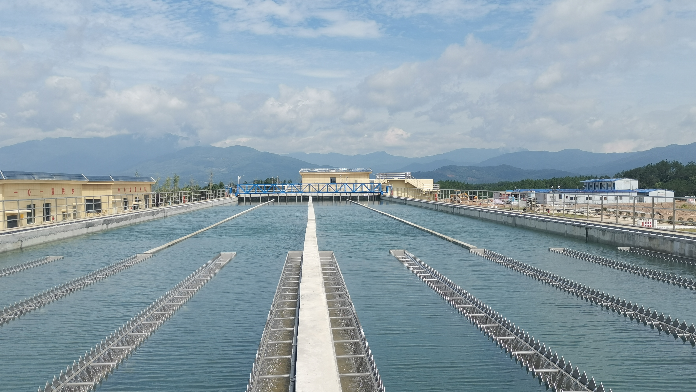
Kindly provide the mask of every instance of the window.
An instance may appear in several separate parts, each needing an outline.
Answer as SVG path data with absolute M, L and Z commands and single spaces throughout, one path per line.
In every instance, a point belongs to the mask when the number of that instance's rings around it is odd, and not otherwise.
M 27 205 L 27 207 L 28 212 L 27 213 L 27 224 L 31 224 L 35 223 L 35 217 L 34 219 L 35 213 L 35 209 L 36 205 L 34 204 L 31 204 Z
M 128 198 L 123 198 L 123 211 L 128 210 Z
M 330 177 L 330 183 L 336 183 L 336 177 Z
M 51 220 L 51 203 L 43 203 L 43 221 L 46 222 L 50 222 Z
M 102 199 L 99 198 L 95 199 L 85 199 L 85 208 L 86 212 L 92 212 L 101 213 L 102 211 L 101 200 Z
M 7 228 L 15 228 L 19 226 L 18 215 L 16 214 L 10 214 L 12 215 L 7 215 Z

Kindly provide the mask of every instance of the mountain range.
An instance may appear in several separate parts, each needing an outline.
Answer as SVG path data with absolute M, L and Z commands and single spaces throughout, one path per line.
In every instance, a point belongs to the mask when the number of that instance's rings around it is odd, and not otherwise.
M 237 182 L 237 176 L 242 176 L 242 182 L 277 177 L 281 180 L 299 181 L 299 169 L 304 168 L 329 167 L 370 167 L 374 172 L 411 172 L 417 177 L 483 183 L 580 175 L 613 175 L 621 171 L 665 160 L 675 160 L 685 163 L 696 160 L 696 143 L 685 145 L 671 145 L 643 151 L 623 153 L 596 153 L 573 149 L 556 152 L 496 149 L 463 148 L 440 154 L 421 157 L 406 157 L 380 152 L 359 155 L 304 153 L 275 154 L 241 146 L 222 147 L 204 146 L 185 146 L 187 141 L 172 135 L 148 139 L 126 134 L 104 138 L 57 138 L 26 142 L 0 148 L 0 170 L 59 172 L 98 175 L 145 175 L 163 179 L 178 173 L 181 183 L 207 183 L 212 173 L 213 182 Z

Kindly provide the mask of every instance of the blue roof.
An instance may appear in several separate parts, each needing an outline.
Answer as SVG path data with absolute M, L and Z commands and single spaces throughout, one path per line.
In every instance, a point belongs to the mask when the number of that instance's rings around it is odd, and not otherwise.
M 581 181 L 579 181 L 583 183 L 596 182 L 609 182 L 621 180 L 632 180 L 634 179 L 624 178 L 610 178 L 608 179 L 593 179 Z

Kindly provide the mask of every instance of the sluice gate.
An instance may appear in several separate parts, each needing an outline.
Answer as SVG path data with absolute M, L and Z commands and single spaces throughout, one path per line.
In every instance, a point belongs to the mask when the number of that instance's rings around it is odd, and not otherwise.
M 110 335 L 68 367 L 50 382 L 46 383 L 45 387 L 39 388 L 39 392 L 53 392 L 57 391 L 76 392 L 92 391 L 145 341 L 153 333 L 223 268 L 237 254 L 233 252 L 222 252 L 215 258 L 207 262 L 144 310 L 127 322 L 121 328 Z
M 0 278 L 14 274 L 25 270 L 43 265 L 55 261 L 59 260 L 64 258 L 64 256 L 47 256 L 31 261 L 17 265 L 4 268 L 5 269 L 0 269 Z
M 568 279 L 492 251 L 471 245 L 389 214 L 366 206 L 359 203 L 354 203 L 419 229 L 468 249 L 472 253 L 559 289 L 586 301 L 611 310 L 654 329 L 671 335 L 676 339 L 680 339 L 684 342 L 689 342 L 692 346 L 696 346 L 696 328 L 693 324 L 687 325 L 685 321 L 680 321 L 656 310 L 644 307 Z
M 676 339 L 681 338 L 683 342 L 690 342 L 692 346 L 696 345 L 696 327 L 692 324 L 688 327 L 686 322 L 666 316 L 656 310 L 644 307 L 576 282 L 492 251 L 484 249 L 472 249 L 471 252 L 496 263 L 554 287 L 591 303 L 609 309 L 633 320 L 671 335 Z
M 97 270 L 93 272 L 63 284 L 4 308 L 0 314 L 0 326 L 1 326 L 28 313 L 60 299 L 74 292 L 82 289 L 141 262 L 153 256 L 152 254 L 137 254 Z
M 333 251 L 321 251 L 319 253 L 332 333 L 334 348 L 342 392 L 385 392 L 384 387 L 366 338 L 336 259 Z
M 277 391 L 294 391 L 297 342 L 297 331 L 299 319 L 299 303 L 302 257 L 302 251 L 292 251 L 288 253 L 271 307 L 252 369 L 246 392 Z
M 667 273 L 660 271 L 642 267 L 630 263 L 613 260 L 605 257 L 567 248 L 549 248 L 550 251 L 570 257 L 587 261 L 622 271 L 631 273 L 662 282 L 678 286 L 687 289 L 696 290 L 696 282 L 692 279 L 684 277 L 671 273 Z
M 570 362 L 552 350 L 507 319 L 412 254 L 404 250 L 390 250 L 391 254 L 395 257 L 423 282 L 436 292 L 461 314 L 465 317 L 524 367 L 549 388 L 555 391 L 580 391 L 605 392 L 602 384 L 597 385 L 594 378 L 589 378 L 585 372 L 580 373 L 579 367 L 573 367 Z
M 676 255 L 669 253 L 662 252 L 635 247 L 618 247 L 618 250 L 643 256 L 646 256 L 672 262 L 687 264 L 692 266 L 696 266 L 696 259 L 689 258 Z
M 72 293 L 115 274 L 123 271 L 153 256 L 158 252 L 181 242 L 203 232 L 211 229 L 269 203 L 267 202 L 253 207 L 199 230 L 142 253 L 134 255 L 63 284 L 4 308 L 0 314 L 0 326 L 1 326 L 32 311 L 64 297 Z

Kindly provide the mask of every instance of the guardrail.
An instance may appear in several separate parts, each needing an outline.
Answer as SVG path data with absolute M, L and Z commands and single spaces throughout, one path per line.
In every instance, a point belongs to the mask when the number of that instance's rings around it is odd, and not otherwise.
M 127 193 L 103 195 L 59 196 L 0 200 L 0 233 L 4 230 L 15 230 L 91 218 L 118 215 L 199 201 L 230 197 L 226 190 L 218 190 L 217 192 L 209 191 L 148 192 L 144 193 Z
M 236 195 L 273 195 L 296 194 L 324 194 L 347 193 L 382 194 L 382 183 L 308 183 L 306 184 L 241 184 L 237 186 Z
M 462 191 L 446 189 L 439 190 L 436 199 L 432 194 L 414 189 L 405 189 L 397 188 L 388 196 L 412 198 L 419 200 L 445 202 L 456 205 L 514 211 L 527 214 L 577 219 L 593 222 L 604 223 L 678 231 L 696 232 L 696 198 L 690 197 L 613 195 L 605 195 L 596 191 L 587 193 L 588 197 L 581 194 L 568 195 L 569 199 L 556 201 L 546 204 L 540 204 L 523 199 L 493 199 L 491 191 Z

